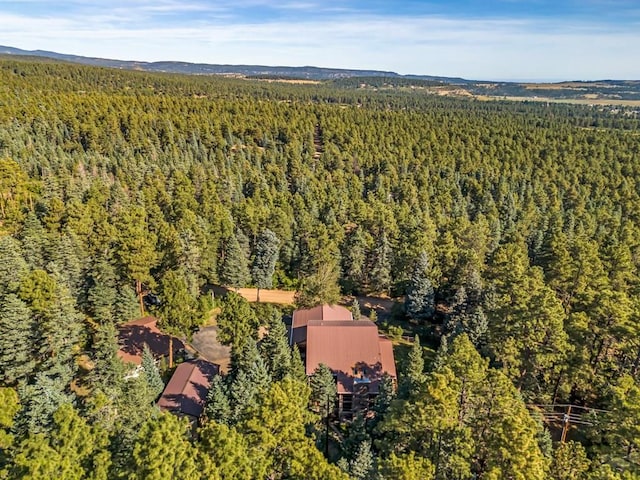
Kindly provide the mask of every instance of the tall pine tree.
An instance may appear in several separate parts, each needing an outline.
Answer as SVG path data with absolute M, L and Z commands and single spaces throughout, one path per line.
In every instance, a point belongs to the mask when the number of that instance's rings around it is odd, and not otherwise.
M 30 310 L 26 304 L 14 294 L 9 294 L 0 301 L 0 378 L 5 385 L 12 385 L 22 379 L 29 377 L 36 368 L 36 358 L 34 352 L 36 348 L 35 323 Z
M 279 240 L 274 232 L 268 229 L 264 229 L 257 239 L 254 250 L 253 262 L 251 270 L 252 279 L 257 289 L 257 301 L 260 301 L 259 293 L 261 288 L 267 289 L 272 287 L 272 282 L 279 251 Z
M 433 316 L 435 309 L 435 299 L 433 286 L 429 278 L 429 261 L 426 252 L 422 252 L 417 259 L 408 285 L 405 306 L 407 313 L 411 318 L 418 319 L 426 319 Z
M 286 375 L 290 374 L 291 366 L 291 351 L 288 344 L 287 333 L 284 323 L 280 317 L 279 312 L 275 312 L 269 320 L 267 333 L 260 343 L 260 351 L 264 359 L 272 379 L 276 381 L 283 379 Z
M 232 234 L 227 239 L 225 243 L 224 254 L 223 260 L 219 274 L 220 279 L 223 284 L 237 289 L 245 286 L 248 282 L 250 278 L 248 263 L 248 253 L 241 245 L 238 239 L 238 234 L 234 235 Z

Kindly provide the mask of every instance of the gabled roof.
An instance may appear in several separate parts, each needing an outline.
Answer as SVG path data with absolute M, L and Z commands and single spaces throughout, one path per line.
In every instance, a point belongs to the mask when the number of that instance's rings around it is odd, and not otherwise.
M 119 345 L 118 356 L 125 362 L 132 363 L 136 365 L 140 365 L 142 361 L 142 354 L 145 344 L 147 344 L 153 355 L 157 358 L 169 355 L 170 336 L 165 334 L 158 329 L 157 324 L 158 319 L 154 317 L 148 316 L 118 326 L 118 341 Z M 179 339 L 173 338 L 173 348 L 174 354 L 185 347 Z
M 307 325 L 309 321 L 313 320 L 330 321 L 351 321 L 353 318 L 351 311 L 344 307 L 337 305 L 321 305 L 308 309 L 299 309 L 294 311 L 292 324 L 294 328 L 301 326 Z
M 353 317 L 351 311 L 344 307 L 337 305 L 322 305 L 308 309 L 298 309 L 293 312 L 290 334 L 290 344 L 297 344 L 303 342 L 307 336 L 307 326 L 310 321 L 317 320 L 328 322 L 343 321 L 352 321 Z
M 214 376 L 219 373 L 219 366 L 201 359 L 182 362 L 176 369 L 170 380 L 157 403 L 159 407 L 163 410 L 186 414 L 194 417 L 198 417 L 202 414 L 206 402 L 207 394 Z
M 370 393 L 377 393 L 379 381 L 385 373 L 393 377 L 397 377 L 393 353 L 392 344 L 386 337 L 378 335 L 377 326 L 369 320 L 347 321 L 326 321 L 310 320 L 306 328 L 306 375 L 311 375 L 320 364 L 325 364 L 332 370 L 337 377 L 338 393 L 353 393 L 355 383 L 368 384 Z

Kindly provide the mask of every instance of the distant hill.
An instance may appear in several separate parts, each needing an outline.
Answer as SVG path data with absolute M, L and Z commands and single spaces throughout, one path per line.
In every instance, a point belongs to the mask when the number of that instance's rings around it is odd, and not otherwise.
M 489 100 L 502 100 L 575 103 L 599 105 L 640 106 L 640 81 L 632 80 L 571 81 L 555 83 L 532 83 L 479 81 L 460 78 L 424 75 L 403 75 L 388 71 L 329 68 L 309 66 L 298 67 L 282 66 L 238 65 L 194 63 L 175 61 L 148 62 L 107 59 L 64 54 L 41 50 L 30 51 L 7 46 L 0 46 L 0 55 L 36 57 L 95 66 L 121 69 L 194 75 L 226 75 L 252 79 L 276 81 L 298 79 L 313 81 L 331 82 L 338 88 L 361 88 L 379 90 L 400 89 L 421 91 L 433 94 Z
M 457 84 L 473 83 L 465 79 L 422 75 L 401 75 L 395 72 L 387 71 L 348 69 L 328 68 L 309 66 L 297 67 L 279 66 L 243 65 L 209 64 L 172 61 L 148 62 L 117 60 L 72 55 L 40 50 L 29 51 L 7 46 L 0 46 L 0 54 L 43 57 L 89 65 L 143 71 L 202 75 L 234 75 L 254 77 L 261 76 L 281 77 L 314 80 L 330 80 L 355 77 L 377 77 L 400 78 Z

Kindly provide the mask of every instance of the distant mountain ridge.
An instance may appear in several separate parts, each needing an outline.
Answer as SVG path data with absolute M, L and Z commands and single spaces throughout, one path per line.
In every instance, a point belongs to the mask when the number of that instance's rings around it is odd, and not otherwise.
M 435 81 L 453 84 L 465 84 L 473 82 L 460 78 L 423 75 L 403 75 L 390 71 L 388 71 L 329 68 L 309 66 L 298 67 L 282 66 L 240 65 L 193 63 L 177 61 L 165 61 L 153 62 L 118 60 L 72 55 L 42 50 L 36 50 L 30 51 L 8 46 L 0 46 L 0 54 L 11 55 L 44 57 L 59 60 L 89 65 L 132 70 L 201 75 L 230 75 L 287 77 L 314 80 L 326 80 L 355 77 L 385 77 Z
M 0 56 L 37 57 L 92 66 L 151 72 L 196 75 L 226 75 L 254 79 L 298 79 L 327 82 L 343 88 L 392 89 L 416 89 L 440 95 L 480 99 L 549 102 L 566 102 L 590 105 L 614 105 L 635 108 L 640 107 L 640 80 L 630 80 L 568 81 L 552 83 L 489 81 L 477 81 L 460 78 L 424 75 L 403 75 L 390 71 L 329 68 L 309 66 L 302 67 L 192 63 L 179 61 L 163 61 L 153 62 L 118 60 L 73 55 L 41 50 L 30 51 L 8 46 L 0 46 Z

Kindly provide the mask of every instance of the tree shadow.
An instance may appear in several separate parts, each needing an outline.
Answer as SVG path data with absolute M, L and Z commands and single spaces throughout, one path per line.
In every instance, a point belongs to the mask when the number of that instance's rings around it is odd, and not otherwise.
M 123 354 L 124 360 L 131 360 L 135 357 L 141 358 L 145 344 L 148 346 L 154 358 L 160 358 L 169 355 L 170 341 L 170 336 L 154 330 L 146 326 L 125 324 L 118 327 L 118 341 L 119 349 Z M 172 346 L 174 356 L 185 349 L 184 343 L 179 339 L 174 337 Z

